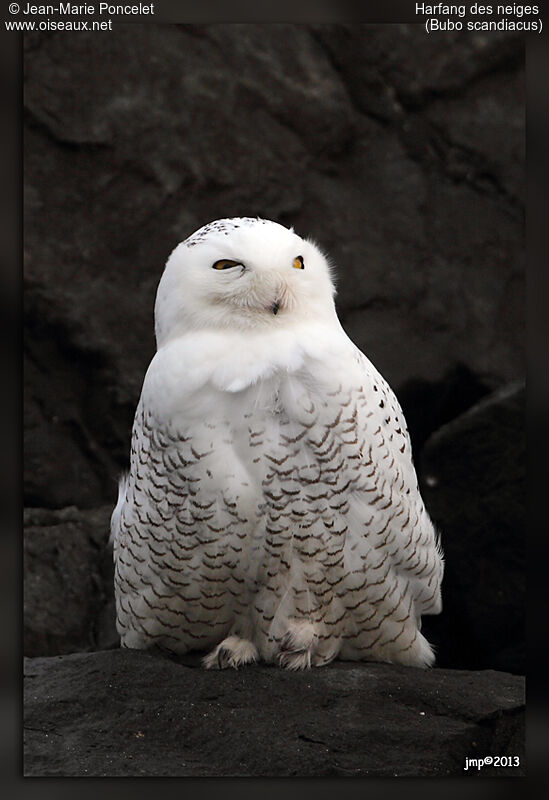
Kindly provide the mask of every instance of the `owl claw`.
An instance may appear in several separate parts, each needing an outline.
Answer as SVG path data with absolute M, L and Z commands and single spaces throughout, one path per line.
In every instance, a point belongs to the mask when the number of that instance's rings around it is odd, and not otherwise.
M 231 660 L 232 654 L 231 650 L 226 647 L 220 647 L 217 654 L 218 669 L 224 669 L 232 666 L 238 670 L 238 664 L 236 663 L 231 664 Z
M 306 620 L 300 622 L 295 621 L 291 623 L 291 626 L 284 636 L 281 641 L 277 658 L 279 666 L 284 668 L 293 670 L 306 669 L 311 667 L 312 659 L 317 639 L 316 632 L 314 624 Z
M 203 659 L 203 665 L 208 669 L 225 669 L 230 668 L 237 669 L 241 666 L 246 664 L 255 663 L 258 658 L 258 652 L 256 647 L 251 641 L 232 635 L 225 639 L 206 656 Z
M 281 651 L 278 655 L 278 663 L 280 667 L 293 670 L 307 669 L 311 667 L 311 653 L 309 649 L 305 650 Z

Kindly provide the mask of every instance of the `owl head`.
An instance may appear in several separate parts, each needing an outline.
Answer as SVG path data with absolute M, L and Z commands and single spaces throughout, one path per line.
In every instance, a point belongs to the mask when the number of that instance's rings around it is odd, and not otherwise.
M 327 321 L 335 317 L 334 298 L 335 290 L 328 261 L 313 242 L 301 238 L 294 231 L 274 222 L 258 218 L 233 218 L 218 220 L 205 225 L 176 247 L 169 257 L 158 288 L 155 307 L 155 328 L 158 347 L 187 331 L 226 328 L 246 331 L 295 325 L 310 319 Z

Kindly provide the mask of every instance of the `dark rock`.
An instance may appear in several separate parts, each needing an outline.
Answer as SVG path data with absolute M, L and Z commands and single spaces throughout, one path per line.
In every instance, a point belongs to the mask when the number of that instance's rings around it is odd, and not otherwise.
M 115 616 L 112 604 L 112 555 L 107 547 L 111 507 L 106 507 L 84 512 L 72 507 L 57 511 L 30 509 L 25 512 L 24 551 L 24 653 L 29 656 L 41 655 L 45 656 L 119 645 L 119 640 L 115 630 Z
M 340 316 L 347 331 L 397 390 L 415 380 L 434 387 L 461 365 L 490 391 L 522 376 L 523 236 L 521 189 L 524 139 L 523 40 L 510 35 L 427 37 L 421 26 L 317 25 L 119 25 L 102 37 L 84 32 L 71 38 L 37 34 L 26 36 L 24 65 L 25 139 L 25 488 L 27 504 L 50 508 L 91 508 L 115 501 L 117 475 L 127 464 L 131 423 L 146 368 L 154 351 L 152 316 L 155 291 L 165 260 L 175 245 L 203 223 L 220 216 L 262 215 L 290 225 L 319 242 L 337 265 Z
M 83 322 L 71 323 L 58 303 L 58 298 L 33 287 L 25 296 L 27 328 L 25 340 L 25 391 L 24 472 L 26 505 L 33 507 L 60 508 L 73 505 L 83 508 L 90 508 L 116 498 L 116 481 L 128 452 L 127 440 L 130 433 L 135 406 L 116 394 L 114 377 L 105 354 L 85 344 L 75 344 L 74 337 L 79 334 L 84 342 Z
M 476 374 L 472 373 L 464 364 L 460 364 L 445 374 L 441 380 L 435 381 L 412 379 L 400 388 L 398 398 L 403 409 L 412 444 L 415 462 L 419 462 L 423 446 L 431 434 L 435 433 L 440 427 L 466 411 L 491 391 Z
M 388 665 L 339 663 L 319 669 L 298 673 L 262 666 L 220 672 L 191 668 L 145 652 L 114 650 L 53 658 L 27 659 L 25 668 L 24 771 L 27 776 L 356 776 L 448 776 L 479 775 L 476 767 L 465 771 L 466 759 L 498 755 L 517 755 L 520 767 L 483 767 L 480 775 L 524 775 L 524 683 L 521 677 L 489 671 L 476 673 L 436 669 L 427 671 Z
M 407 109 L 419 109 L 439 98 L 459 96 L 468 85 L 481 83 L 483 77 L 507 68 L 519 65 L 524 61 L 524 43 L 522 38 L 511 33 L 498 33 L 464 36 L 459 33 L 448 33 L 443 36 L 426 39 L 424 27 L 417 25 L 374 25 L 320 24 L 313 26 L 314 32 L 328 51 L 333 65 L 341 74 L 355 101 L 365 113 L 376 114 L 390 119 Z
M 525 673 L 525 456 L 524 389 L 522 385 L 513 385 L 490 396 L 453 421 L 444 426 L 426 443 L 421 456 L 420 475 L 424 499 L 435 524 L 441 532 L 446 564 L 443 585 L 443 614 L 437 618 L 425 618 L 425 633 L 437 646 L 437 663 L 441 666 L 472 669 L 494 669 L 520 673 Z

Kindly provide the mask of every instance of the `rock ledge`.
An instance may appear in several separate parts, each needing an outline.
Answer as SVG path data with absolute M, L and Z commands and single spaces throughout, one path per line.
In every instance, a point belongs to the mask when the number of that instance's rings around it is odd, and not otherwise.
M 434 776 L 479 774 L 474 770 L 464 771 L 465 759 L 501 755 L 519 755 L 521 767 L 501 769 L 485 766 L 480 775 L 524 775 L 524 678 L 495 671 L 420 670 L 381 664 L 337 663 L 321 669 L 296 674 L 266 666 L 255 666 L 238 671 L 208 672 L 190 661 L 185 665 L 142 651 L 113 650 L 25 660 L 25 775 L 30 776 L 309 776 Z

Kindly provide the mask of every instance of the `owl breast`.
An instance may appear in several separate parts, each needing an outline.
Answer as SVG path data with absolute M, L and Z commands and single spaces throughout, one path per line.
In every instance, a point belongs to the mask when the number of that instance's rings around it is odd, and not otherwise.
M 302 365 L 292 372 L 282 370 L 239 391 L 207 388 L 194 402 L 200 412 L 165 421 L 141 404 L 137 412 L 132 445 L 131 464 L 115 547 L 118 625 L 124 645 L 134 647 L 160 646 L 176 652 L 212 647 L 230 636 L 250 642 L 265 661 L 276 661 L 285 653 L 306 651 L 309 664 L 321 665 L 338 656 L 428 664 L 432 652 L 417 628 L 421 613 L 436 612 L 439 602 L 440 566 L 434 553 L 434 533 L 419 494 L 409 452 L 409 440 L 396 399 L 375 370 L 360 373 L 361 378 L 344 387 L 347 374 L 321 373 Z

